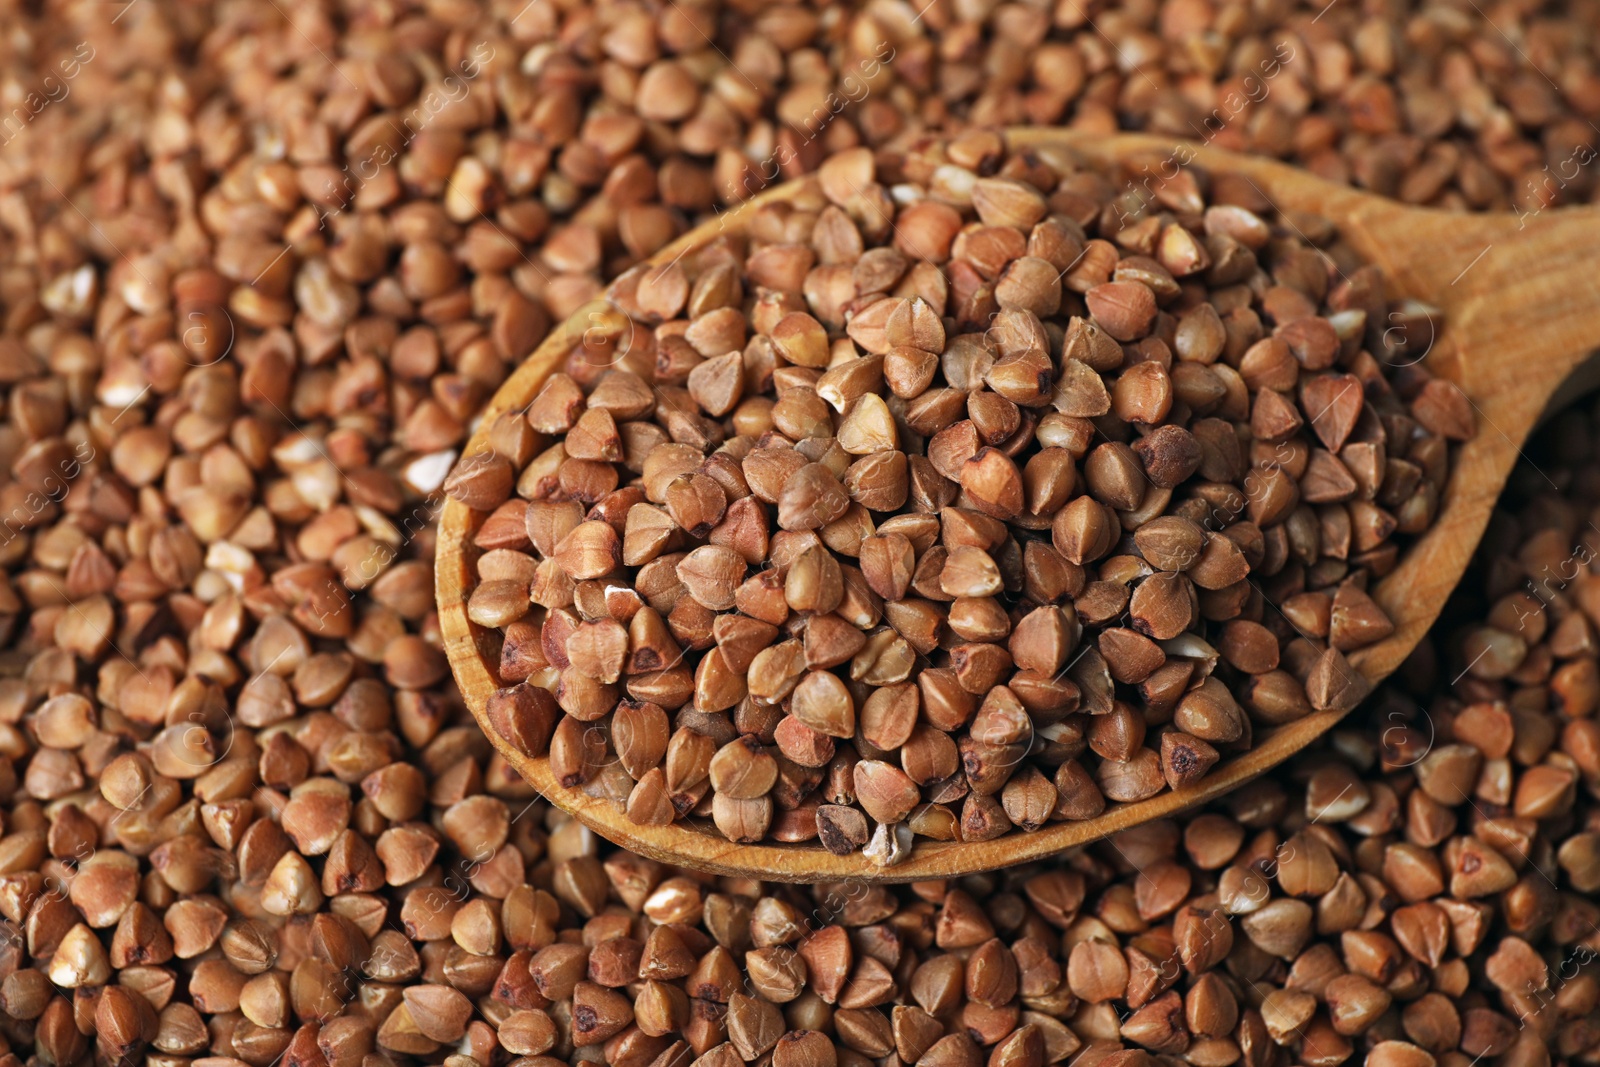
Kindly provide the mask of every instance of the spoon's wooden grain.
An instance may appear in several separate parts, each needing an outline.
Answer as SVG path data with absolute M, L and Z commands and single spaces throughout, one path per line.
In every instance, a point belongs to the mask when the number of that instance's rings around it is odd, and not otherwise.
M 1359 190 L 1333 185 L 1281 163 L 1148 135 L 1090 138 L 1052 130 L 1022 129 L 1008 133 L 1013 147 L 1065 144 L 1106 162 L 1175 157 L 1213 173 L 1228 172 L 1246 177 L 1280 210 L 1328 217 L 1363 258 L 1385 270 L 1392 298 L 1414 298 L 1442 308 L 1445 325 L 1426 358 L 1431 372 L 1459 383 L 1478 409 L 1478 436 L 1459 448 L 1436 525 L 1406 552 L 1399 566 L 1373 592 L 1397 625 L 1391 637 L 1350 657 L 1374 683 L 1392 673 L 1425 634 L 1467 566 L 1522 444 L 1557 389 L 1600 341 L 1600 208 L 1567 208 L 1530 215 L 1459 215 L 1409 207 Z M 839 858 L 815 844 L 734 844 L 710 828 L 683 822 L 665 828 L 635 826 L 614 803 L 557 785 L 544 758 L 526 759 L 490 729 L 483 710 L 498 681 L 479 641 L 482 631 L 465 617 L 477 553 L 471 542 L 484 517 L 451 500 L 443 510 L 437 546 L 436 589 L 445 649 L 467 703 L 498 749 L 545 797 L 609 839 L 643 856 L 715 872 L 805 882 L 856 879 L 899 881 L 950 877 L 1037 859 L 1222 795 L 1284 761 L 1339 721 L 1337 712 L 1318 713 L 1258 736 L 1256 747 L 1220 765 L 1196 785 L 1137 803 L 1116 805 L 1091 821 L 1060 823 L 982 843 L 918 842 L 909 860 L 885 870 L 859 854 Z M 501 412 L 525 406 L 588 331 L 617 321 L 616 309 L 598 301 L 558 328 L 495 394 L 465 454 L 486 450 L 487 429 Z M 667 262 L 725 232 L 742 233 L 755 206 L 794 195 L 793 184 L 774 189 L 664 248 L 652 261 Z

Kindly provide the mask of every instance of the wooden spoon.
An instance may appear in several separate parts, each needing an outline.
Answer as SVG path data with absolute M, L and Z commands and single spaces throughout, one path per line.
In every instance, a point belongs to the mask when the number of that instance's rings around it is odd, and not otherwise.
M 1105 163 L 1171 159 L 1248 178 L 1278 210 L 1331 219 L 1360 256 L 1384 270 L 1393 298 L 1413 298 L 1442 308 L 1445 325 L 1426 356 L 1430 371 L 1458 383 L 1477 407 L 1478 435 L 1460 448 L 1437 522 L 1373 593 L 1397 625 L 1391 637 L 1350 657 L 1372 683 L 1392 673 L 1425 634 L 1468 564 L 1523 442 L 1557 390 L 1600 340 L 1600 208 L 1566 208 L 1528 215 L 1463 215 L 1405 206 L 1379 196 L 1320 180 L 1285 164 L 1144 134 L 1094 138 L 1045 129 L 1022 129 L 1007 134 L 1013 147 L 1067 144 Z M 1219 765 L 1196 785 L 1137 803 L 1114 805 L 1092 820 L 1050 824 L 1034 833 L 1013 832 L 987 843 L 918 841 L 908 860 L 883 868 L 859 853 L 839 858 L 815 844 L 735 844 L 709 826 L 683 821 L 664 828 L 636 826 L 612 802 L 557 785 L 544 758 L 526 758 L 491 729 L 483 709 L 498 684 L 495 662 L 485 658 L 482 631 L 465 615 L 478 551 L 471 542 L 484 516 L 450 500 L 444 509 L 437 544 L 436 593 L 447 655 L 470 709 L 506 759 L 549 800 L 607 838 L 642 856 L 721 873 L 803 882 L 854 879 L 897 881 L 950 877 L 1035 860 L 1224 794 L 1280 763 L 1334 725 L 1341 712 L 1316 713 L 1276 730 L 1257 732 L 1255 748 Z M 509 378 L 490 403 L 465 455 L 487 450 L 487 428 L 501 412 L 524 407 L 591 329 L 606 329 L 620 319 L 616 309 L 601 301 L 583 309 L 553 333 Z M 700 226 L 654 256 L 652 263 L 666 263 L 722 234 L 744 232 L 754 207 L 794 196 L 799 181 L 770 190 L 709 225 Z

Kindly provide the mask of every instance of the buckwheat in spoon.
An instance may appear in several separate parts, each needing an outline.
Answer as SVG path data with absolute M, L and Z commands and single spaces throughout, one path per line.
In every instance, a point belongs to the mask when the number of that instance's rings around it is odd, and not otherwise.
M 1599 209 L 1468 217 L 1410 208 L 1269 162 L 1143 135 L 1095 139 L 1024 129 L 848 153 L 686 235 L 555 332 L 498 391 L 446 488 L 436 567 L 441 629 L 460 688 L 496 747 L 550 800 L 637 854 L 714 871 L 798 880 L 940 878 L 1038 858 L 1219 795 L 1275 766 L 1332 725 L 1411 652 L 1463 571 L 1523 440 L 1549 399 L 1600 338 Z

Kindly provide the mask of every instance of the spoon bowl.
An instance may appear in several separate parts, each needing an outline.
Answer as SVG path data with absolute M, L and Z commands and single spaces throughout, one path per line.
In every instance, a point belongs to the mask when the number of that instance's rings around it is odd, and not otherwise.
M 1371 592 L 1396 625 L 1390 637 L 1350 655 L 1351 663 L 1374 685 L 1394 671 L 1426 633 L 1464 572 L 1529 431 L 1600 340 L 1600 207 L 1571 208 L 1524 214 L 1463 215 L 1403 205 L 1374 194 L 1330 183 L 1276 161 L 1241 156 L 1204 145 L 1147 135 L 1088 136 L 1047 129 L 1017 129 L 1006 134 L 1012 149 L 1065 145 L 1104 165 L 1163 159 L 1248 181 L 1284 216 L 1319 216 L 1331 221 L 1363 261 L 1383 269 L 1391 299 L 1416 299 L 1440 309 L 1444 326 L 1423 345 L 1429 371 L 1459 384 L 1477 410 L 1477 436 L 1458 447 L 1435 525 L 1404 552 L 1398 565 Z M 1203 780 L 1144 801 L 1109 805 L 1102 815 L 981 842 L 918 841 L 904 862 L 882 868 L 860 852 L 838 857 L 814 842 L 738 844 L 692 819 L 661 827 L 635 825 L 612 800 L 557 783 L 545 757 L 529 758 L 496 732 L 485 711 L 488 698 L 500 685 L 489 635 L 467 618 L 466 603 L 475 582 L 475 535 L 485 516 L 451 499 L 443 509 L 437 543 L 436 588 L 441 630 L 452 669 L 471 711 L 500 752 L 541 794 L 603 836 L 644 857 L 712 872 L 788 881 L 907 881 L 953 877 L 1042 858 L 1222 795 L 1283 762 L 1333 726 L 1344 712 L 1317 712 L 1282 727 L 1257 730 L 1253 748 L 1219 764 Z M 488 428 L 499 414 L 524 407 L 593 329 L 612 329 L 621 314 L 604 300 L 586 306 L 555 330 L 494 394 L 464 455 L 487 451 Z M 711 223 L 696 228 L 652 257 L 651 264 L 669 263 L 722 235 L 743 233 L 759 206 L 793 197 L 809 178 L 768 190 Z

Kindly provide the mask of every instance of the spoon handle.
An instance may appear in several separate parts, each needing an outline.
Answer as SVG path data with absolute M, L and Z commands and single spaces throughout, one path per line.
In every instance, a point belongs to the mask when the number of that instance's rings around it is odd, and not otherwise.
M 1581 207 L 1473 218 L 1364 199 L 1345 232 L 1358 251 L 1384 268 L 1395 291 L 1441 307 L 1445 325 L 1436 350 L 1429 353 L 1429 368 L 1452 377 L 1475 402 L 1489 434 L 1502 433 L 1518 448 L 1564 380 L 1600 346 L 1600 207 Z

